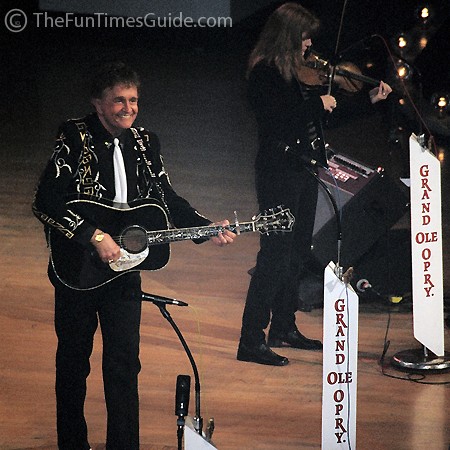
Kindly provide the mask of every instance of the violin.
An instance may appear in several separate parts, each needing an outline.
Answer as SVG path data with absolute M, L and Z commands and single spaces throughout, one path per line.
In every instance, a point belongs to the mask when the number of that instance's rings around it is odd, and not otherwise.
M 322 59 L 311 51 L 307 56 L 305 62 L 298 71 L 298 75 L 300 82 L 310 88 L 324 86 L 329 84 L 333 68 L 329 61 Z M 379 85 L 381 81 L 364 75 L 356 64 L 349 62 L 342 62 L 334 68 L 334 76 L 333 80 L 339 88 L 349 93 L 354 93 L 360 91 L 364 83 L 375 86 Z

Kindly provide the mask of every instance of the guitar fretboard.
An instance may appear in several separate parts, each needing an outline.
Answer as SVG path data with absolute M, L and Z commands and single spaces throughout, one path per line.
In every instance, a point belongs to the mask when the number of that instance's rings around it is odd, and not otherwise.
M 228 226 L 209 226 L 189 228 L 184 228 L 159 231 L 153 231 L 147 232 L 147 236 L 149 245 L 154 245 L 186 240 L 203 239 L 208 239 L 218 235 L 226 230 L 230 230 L 234 233 L 239 234 L 247 232 L 252 232 L 256 231 L 254 222 L 245 222 L 247 223 L 231 224 Z

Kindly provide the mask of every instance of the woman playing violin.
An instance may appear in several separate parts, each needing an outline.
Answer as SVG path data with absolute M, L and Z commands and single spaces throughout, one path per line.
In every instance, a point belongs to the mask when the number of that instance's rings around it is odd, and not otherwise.
M 377 86 L 369 91 L 369 99 L 372 104 L 384 99 L 392 92 L 392 88 L 385 82 L 376 80 L 370 77 L 363 75 L 358 67 L 354 64 L 350 62 L 339 63 L 337 67 L 333 68 L 327 61 L 321 59 L 311 51 L 312 43 L 311 39 L 308 39 L 309 43 L 304 53 L 303 53 L 305 60 L 300 66 L 297 72 L 297 78 L 304 88 L 313 89 L 328 88 L 330 83 L 340 91 L 352 94 L 360 91 L 364 83 Z M 334 70 L 334 77 L 331 76 Z
M 319 350 L 323 348 L 320 340 L 310 339 L 301 334 L 296 325 L 295 315 L 298 305 L 298 280 L 309 264 L 310 253 L 318 192 L 317 180 L 308 172 L 315 169 L 310 163 L 316 161 L 326 166 L 325 148 L 321 121 L 327 113 L 333 113 L 337 105 L 335 96 L 307 89 L 300 76 L 305 64 L 304 55 L 312 44 L 312 39 L 319 29 L 319 20 L 311 13 L 297 3 L 285 3 L 273 12 L 263 29 L 258 41 L 250 56 L 248 64 L 248 98 L 257 120 L 259 147 L 255 163 L 257 198 L 261 211 L 281 203 L 290 209 L 296 218 L 293 232 L 261 236 L 256 266 L 249 286 L 243 315 L 241 335 L 237 356 L 238 360 L 277 366 L 288 365 L 288 359 L 272 351 L 270 347 L 286 346 L 308 350 Z M 374 103 L 387 97 L 391 90 L 386 83 L 381 84 L 370 92 L 370 100 Z M 267 344 L 264 331 L 270 324 Z

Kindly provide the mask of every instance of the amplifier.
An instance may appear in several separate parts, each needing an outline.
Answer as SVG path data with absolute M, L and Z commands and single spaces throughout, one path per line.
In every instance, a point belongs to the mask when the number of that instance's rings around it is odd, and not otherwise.
M 383 169 L 370 167 L 342 154 L 335 154 L 329 160 L 329 170 L 319 169 L 319 177 L 327 187 L 336 201 L 341 219 L 342 236 L 341 243 L 340 263 L 344 270 L 349 266 L 354 265 L 372 246 L 385 233 L 407 212 L 409 203 L 409 192 L 405 185 L 399 180 L 392 180 Z M 337 262 L 338 249 L 337 228 L 335 214 L 332 203 L 324 188 L 320 186 L 317 204 L 315 224 L 313 237 L 312 254 L 323 268 L 331 261 Z

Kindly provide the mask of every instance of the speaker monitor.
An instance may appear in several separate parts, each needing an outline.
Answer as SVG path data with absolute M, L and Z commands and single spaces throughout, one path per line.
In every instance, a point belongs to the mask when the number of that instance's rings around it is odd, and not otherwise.
M 334 197 L 340 210 L 341 222 L 341 243 L 339 264 L 345 269 L 356 264 L 369 250 L 408 210 L 409 198 L 409 192 L 405 185 L 399 180 L 393 180 L 381 169 L 377 170 L 366 166 L 344 155 L 340 154 L 329 159 L 329 171 L 320 169 L 319 176 Z M 323 268 L 331 261 L 337 262 L 338 250 L 338 239 L 336 219 L 332 204 L 325 189 L 319 186 L 319 192 L 313 238 L 312 254 Z

